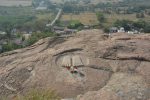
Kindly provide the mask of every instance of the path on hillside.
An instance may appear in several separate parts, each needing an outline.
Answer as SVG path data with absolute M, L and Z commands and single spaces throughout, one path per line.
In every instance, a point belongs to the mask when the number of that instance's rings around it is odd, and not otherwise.
M 60 8 L 55 18 L 51 23 L 46 25 L 47 27 L 51 26 L 55 26 L 54 25 L 58 19 L 59 19 L 61 15 L 63 10 L 61 9 Z

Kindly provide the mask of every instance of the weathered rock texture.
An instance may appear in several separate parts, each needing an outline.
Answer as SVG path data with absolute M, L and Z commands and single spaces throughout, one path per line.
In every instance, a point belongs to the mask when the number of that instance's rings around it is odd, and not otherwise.
M 42 88 L 46 89 L 49 88 L 55 90 L 63 98 L 75 98 L 78 100 L 146 100 L 150 99 L 149 94 L 150 96 L 150 35 L 146 34 L 134 35 L 130 35 L 123 33 L 119 33 L 109 36 L 105 34 L 99 30 L 88 30 L 79 32 L 73 36 L 69 37 L 62 37 L 48 38 L 41 40 L 35 44 L 31 46 L 26 48 L 5 53 L 0 55 L 0 97 L 4 95 L 8 96 L 12 96 L 18 93 L 24 93 L 34 88 Z M 78 67 L 78 72 L 72 74 L 66 67 L 68 66 L 74 66 Z

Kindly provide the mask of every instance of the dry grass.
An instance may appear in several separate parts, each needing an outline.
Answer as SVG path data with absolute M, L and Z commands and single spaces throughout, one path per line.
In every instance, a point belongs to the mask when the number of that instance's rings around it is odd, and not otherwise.
M 66 14 L 62 15 L 61 20 L 61 21 L 65 21 L 78 20 L 85 25 L 94 25 L 98 24 L 98 22 L 97 17 L 95 13 L 91 13 L 87 12 L 85 13 L 81 13 L 77 15 L 78 14 Z M 105 14 L 105 16 L 107 19 L 108 24 L 107 22 L 108 26 L 109 25 L 113 23 L 117 20 L 121 20 L 125 19 L 127 20 L 136 21 L 140 19 L 136 18 L 136 14 Z M 145 16 L 144 20 L 146 21 L 150 21 L 150 16 L 146 15 Z
M 118 1 L 122 1 L 122 0 L 91 0 L 91 2 L 92 4 L 96 4 L 101 2 L 103 2 L 103 3 L 110 2 L 111 3 L 111 2 L 118 2 Z M 63 1 L 69 1 L 69 0 L 49 0 L 56 3 L 63 3 Z M 83 1 L 83 0 L 80 0 L 80 1 Z M 71 1 L 71 0 L 70 0 Z
M 43 19 L 51 20 L 53 16 L 53 14 L 51 13 L 47 13 L 43 14 L 37 14 L 36 16 L 37 18 L 42 20 Z
M 95 13 L 91 13 L 85 12 L 87 13 L 73 14 L 66 14 L 62 15 L 61 20 L 62 21 L 66 21 L 77 20 L 81 22 L 82 24 L 87 25 L 93 25 L 98 24 L 98 22 L 97 17 Z
M 105 14 L 105 15 L 107 19 L 108 24 L 112 24 L 113 23 L 117 20 L 123 20 L 123 19 L 127 20 L 136 21 L 140 19 L 136 18 L 136 14 L 124 14 L 126 15 L 122 14 Z M 145 20 L 146 21 L 150 21 L 150 16 L 145 15 L 144 21 Z
M 91 1 L 94 5 L 95 4 L 102 2 L 103 3 L 110 2 L 110 3 L 122 1 L 123 0 L 93 0 Z
M 29 92 L 24 96 L 18 94 L 17 96 L 11 99 L 12 100 L 60 100 L 60 97 L 53 91 L 49 90 L 45 90 L 41 89 L 42 90 L 33 90 Z M 2 100 L 6 100 L 8 99 L 4 99 Z

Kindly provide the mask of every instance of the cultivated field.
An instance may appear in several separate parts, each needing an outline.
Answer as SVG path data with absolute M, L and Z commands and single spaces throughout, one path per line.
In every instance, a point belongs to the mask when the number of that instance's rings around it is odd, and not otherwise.
M 111 2 L 109 3 L 122 1 L 124 0 L 91 0 L 91 3 L 96 4 L 102 2 L 102 3 Z M 56 3 L 62 3 L 66 1 L 72 1 L 70 0 L 49 0 Z M 85 0 L 81 0 L 79 1 L 83 1 Z
M 18 5 L 25 6 L 31 6 L 32 4 L 32 0 L 0 0 L 0 6 L 20 6 Z
M 39 19 L 50 19 L 54 17 L 54 14 L 52 13 L 47 13 L 43 14 L 36 14 L 36 17 Z
M 118 19 L 119 20 L 123 20 L 124 19 L 134 21 L 136 21 L 140 19 L 136 18 L 136 14 L 105 14 L 106 17 L 109 24 L 110 23 L 111 24 L 112 23 Z M 150 21 L 150 16 L 145 15 L 145 19 L 144 17 L 143 20 L 148 21 Z
M 91 3 L 95 4 L 99 3 L 103 3 L 110 2 L 110 3 L 122 1 L 124 0 L 91 0 Z
M 61 21 L 66 21 L 77 20 L 81 22 L 82 24 L 87 25 L 93 25 L 98 24 L 98 22 L 97 17 L 95 13 L 82 13 L 78 14 L 63 14 L 61 18 Z

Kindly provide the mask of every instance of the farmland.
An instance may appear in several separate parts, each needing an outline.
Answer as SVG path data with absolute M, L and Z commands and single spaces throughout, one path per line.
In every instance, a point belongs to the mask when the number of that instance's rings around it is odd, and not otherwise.
M 107 22 L 110 24 L 117 20 L 125 20 L 138 21 L 139 19 L 140 18 L 136 18 L 136 14 L 104 14 L 107 19 Z M 150 21 L 150 16 L 146 15 L 144 16 L 146 17 L 141 20 Z
M 90 2 L 94 4 L 101 3 L 107 3 L 107 2 L 111 3 L 115 2 L 113 3 L 118 2 L 123 0 L 93 0 Z
M 51 20 L 56 16 L 52 13 L 47 13 L 43 14 L 36 14 L 36 17 L 40 20 L 44 19 L 48 20 L 52 19 Z
M 36 31 L 36 29 L 41 29 L 36 27 L 39 26 L 36 24 L 40 24 L 40 28 L 41 26 L 43 27 L 55 17 L 53 16 L 55 16 L 53 12 L 49 11 L 36 11 L 32 8 L 34 7 L 0 7 L 0 30 L 4 30 L 4 24 L 8 23 L 12 25 L 14 27 L 18 27 L 22 28 L 19 30 L 25 30 L 23 31 L 32 30 Z
M 21 6 L 19 5 L 24 6 L 31 6 L 32 4 L 32 0 L 0 0 L 0 6 Z
M 98 24 L 98 22 L 97 17 L 95 13 L 87 12 L 83 13 L 77 14 L 70 14 L 72 13 L 68 14 L 63 14 L 61 18 L 61 21 L 66 21 L 77 20 L 81 22 L 82 24 L 87 25 L 93 25 Z
M 95 13 L 87 12 L 83 13 L 77 14 L 68 13 L 70 14 L 63 14 L 61 18 L 61 21 L 66 21 L 77 20 L 81 22 L 82 24 L 87 25 L 94 25 L 98 24 L 98 22 L 97 17 Z M 115 22 L 117 20 L 127 20 L 136 21 L 140 19 L 136 18 L 136 14 L 118 14 L 114 13 L 112 14 L 104 14 L 106 18 L 108 23 L 106 24 L 111 24 Z M 145 18 L 143 18 L 143 20 L 148 21 L 150 21 L 150 16 L 146 15 L 145 14 Z
M 103 3 L 110 2 L 110 3 L 114 2 L 118 2 L 123 0 L 92 0 L 90 1 L 92 4 Z M 49 0 L 56 3 L 63 3 L 67 1 L 75 1 L 82 2 L 82 1 L 85 2 L 87 1 L 85 0 L 80 0 L 80 1 L 76 0 Z M 87 0 L 88 1 L 90 0 Z
M 75 32 L 78 30 L 95 28 L 102 29 L 106 32 L 110 32 L 108 31 L 113 27 L 124 27 L 126 31 L 130 31 L 135 30 L 142 32 L 149 33 L 150 31 L 150 5 L 149 7 L 150 1 L 148 0 L 136 0 L 136 2 L 133 0 L 0 0 L 0 32 L 6 34 L 5 39 L 9 40 L 9 38 L 13 38 L 18 39 L 18 33 L 21 37 L 25 34 L 31 34 L 32 38 L 28 40 L 26 45 L 34 44 L 33 43 L 44 37 L 50 36 L 52 35 L 47 33 L 55 32 L 53 33 L 58 33 L 58 35 Z M 56 17 L 56 13 L 61 9 L 62 11 L 60 18 Z M 2 52 L 10 50 L 9 49 L 8 47 L 8 49 L 4 49 L 4 51 Z M 54 24 L 49 24 L 52 22 L 57 22 Z M 55 18 L 59 20 L 54 20 Z M 8 40 L 8 45 L 9 45 L 9 41 Z M 55 30 L 52 28 L 56 28 Z M 44 35 L 41 33 L 45 33 Z M 47 26 L 52 26 L 50 27 Z M 70 32 L 67 31 L 72 31 Z

